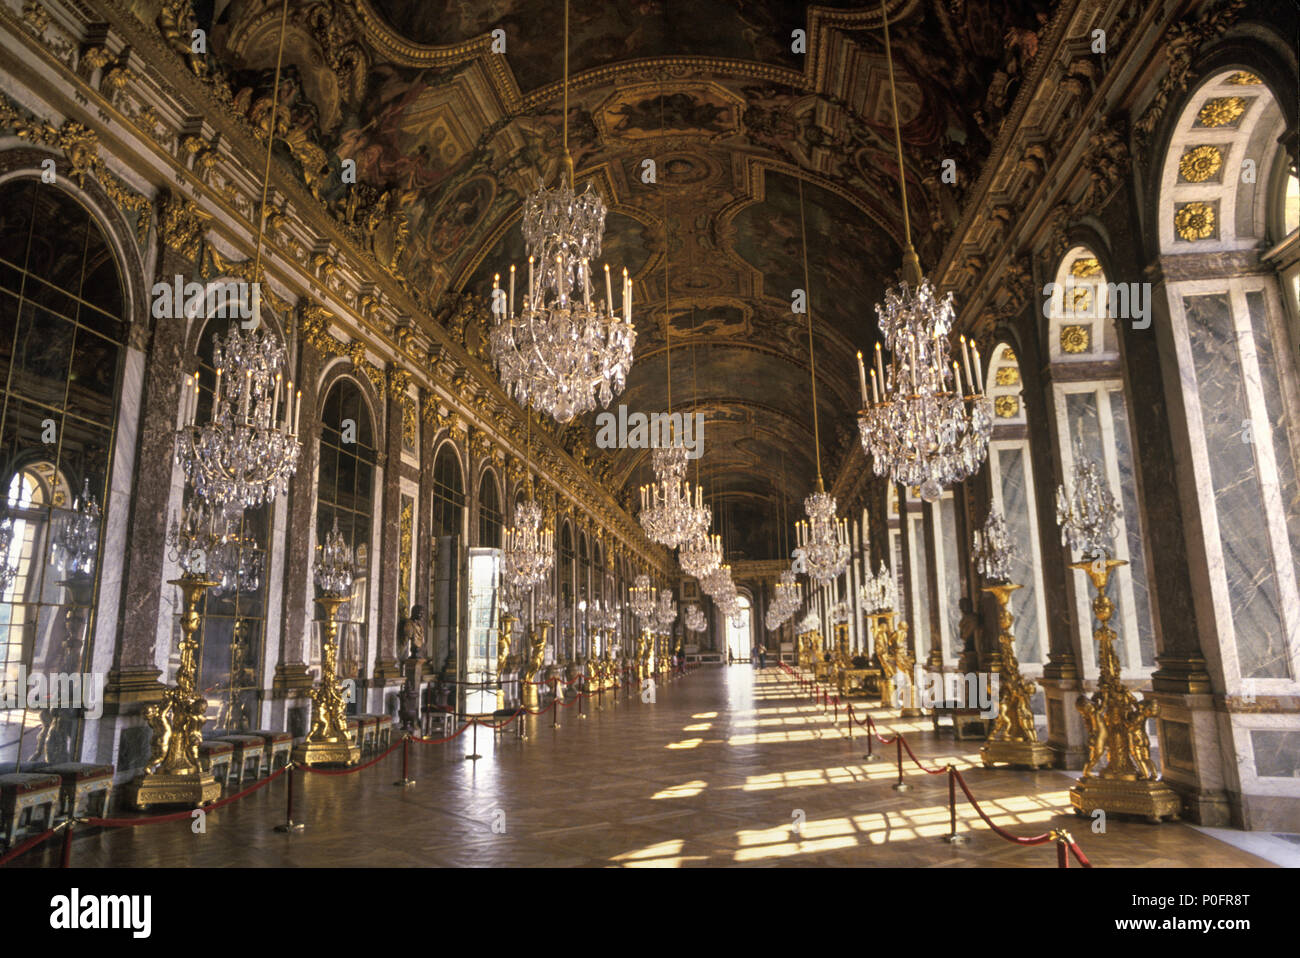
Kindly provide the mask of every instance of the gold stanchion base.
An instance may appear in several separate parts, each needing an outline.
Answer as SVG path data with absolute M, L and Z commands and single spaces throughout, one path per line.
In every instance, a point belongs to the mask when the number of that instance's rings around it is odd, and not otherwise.
M 292 751 L 292 759 L 295 763 L 306 766 L 329 765 L 352 765 L 358 763 L 360 756 L 360 747 L 347 742 L 313 742 L 309 740 L 296 744 Z
M 1166 818 L 1175 820 L 1181 809 L 1181 798 L 1163 781 L 1141 780 L 1137 781 L 1088 777 L 1079 779 L 1069 791 L 1071 803 L 1078 815 L 1087 816 L 1099 808 L 1107 814 L 1125 814 L 1144 817 L 1155 824 Z
M 922 709 L 913 707 L 903 707 L 900 712 L 900 718 L 914 718 L 923 717 L 925 713 Z
M 1015 766 L 1034 768 L 1050 767 L 1053 762 L 1053 756 L 1051 750 L 1045 742 L 988 741 L 980 749 L 981 760 L 986 767 L 999 763 Z
M 154 805 L 192 805 L 196 807 L 215 801 L 220 795 L 221 787 L 209 771 L 196 774 L 171 774 L 159 772 L 144 774 L 132 784 L 133 804 L 137 809 L 145 810 Z

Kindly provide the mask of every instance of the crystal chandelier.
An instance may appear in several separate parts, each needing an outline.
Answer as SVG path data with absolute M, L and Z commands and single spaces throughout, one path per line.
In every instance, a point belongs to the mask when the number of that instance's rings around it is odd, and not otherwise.
M 283 389 L 281 368 L 287 354 L 283 342 L 262 324 L 245 331 L 239 323 L 232 323 L 226 338 L 216 335 L 214 345 L 215 386 L 210 421 L 197 425 L 198 375 L 186 376 L 183 394 L 184 424 L 177 434 L 176 457 L 197 495 L 231 514 L 269 502 L 286 489 L 297 468 L 301 449 L 297 436 L 302 391 L 294 398 L 292 381 Z
M 317 555 L 314 566 L 314 574 L 317 587 L 327 596 L 344 596 L 350 594 L 354 577 L 354 564 L 352 550 L 339 531 L 336 517 L 332 532 L 327 534 L 323 544 L 317 546 Z
M 73 509 L 56 538 L 53 560 L 59 572 L 73 575 L 93 575 L 96 565 L 100 526 L 100 508 L 96 498 L 90 493 L 89 479 L 85 478 L 81 495 L 74 502 Z
M 877 573 L 873 576 L 868 574 L 864 583 L 859 589 L 859 597 L 863 610 L 868 614 L 878 613 L 895 610 L 897 603 L 897 583 L 882 560 Z
M 691 484 L 685 477 L 685 452 L 683 448 L 680 467 L 671 456 L 656 457 L 654 462 L 656 482 L 641 487 L 641 508 L 639 519 L 650 540 L 672 548 L 705 535 L 711 522 L 711 510 L 703 504 L 702 487 L 695 485 L 693 503 Z M 680 446 L 654 450 L 667 453 Z
M 636 616 L 644 621 L 649 619 L 655 611 L 656 606 L 657 590 L 652 586 L 648 575 L 643 574 L 637 576 L 631 589 L 631 596 L 629 604 L 631 610 Z
M 949 360 L 948 341 L 954 314 L 951 293 L 941 299 L 923 274 L 912 244 L 888 23 L 885 18 L 884 35 L 889 73 L 904 225 L 903 282 L 886 292 L 884 305 L 876 307 L 880 331 L 891 354 L 888 373 L 883 366 L 879 343 L 871 375 L 872 391 L 869 399 L 861 353 L 858 357 L 863 409 L 858 416 L 863 449 L 871 455 L 876 476 L 889 475 L 894 483 L 919 487 L 921 498 L 930 503 L 940 499 L 943 488 L 974 474 L 986 457 L 993 416 L 990 402 L 983 394 L 978 352 L 974 352 L 978 376 L 972 376 L 966 342 L 962 339 L 966 378 L 965 395 L 956 363 Z
M 607 207 L 589 185 L 582 195 L 575 195 L 573 167 L 567 144 L 568 92 L 568 5 L 566 0 L 564 50 L 564 175 L 559 186 L 552 190 L 541 187 L 526 199 L 522 227 L 528 257 L 528 287 L 516 313 L 515 266 L 510 267 L 509 297 L 500 287 L 499 273 L 494 279 L 490 350 L 506 391 L 522 405 L 529 405 L 563 423 L 607 403 L 623 389 L 632 361 L 636 336 L 631 317 L 631 281 L 624 269 L 621 287 L 621 315 L 616 315 L 608 265 L 604 270 L 604 300 L 593 300 L 591 264 L 600 254 Z
M 802 181 L 799 179 L 800 222 L 805 282 L 811 392 L 814 429 L 814 445 L 817 474 L 816 491 L 805 499 L 805 509 L 808 519 L 797 522 L 798 550 L 802 550 L 808 574 L 817 582 L 828 582 L 844 571 L 850 554 L 848 539 L 847 521 L 836 519 L 837 504 L 835 498 L 825 492 L 820 463 L 820 438 L 816 391 L 816 380 L 810 286 L 807 259 L 807 244 Z
M 683 619 L 685 626 L 689 631 L 696 632 L 701 632 L 707 630 L 707 621 L 703 612 L 697 604 L 691 603 L 686 610 Z
M 973 556 L 977 570 L 987 580 L 997 582 L 1009 582 L 1011 578 L 1011 563 L 1017 556 L 1010 540 L 1004 518 L 996 509 L 991 509 L 983 529 L 973 532 Z
M 788 569 L 782 572 L 780 580 L 776 585 L 774 591 L 774 599 L 770 610 L 776 613 L 778 627 L 790 618 L 798 609 L 802 601 L 800 590 L 793 571 Z
M 707 533 L 712 520 L 711 508 L 704 506 L 702 486 L 690 483 L 686 477 L 687 453 L 680 437 L 672 434 L 667 446 L 658 446 L 651 452 L 655 482 L 641 487 L 641 508 L 639 519 L 649 538 L 671 549 Z M 664 272 L 665 308 L 665 353 L 668 418 L 672 422 L 672 360 L 669 257 L 668 215 L 665 196 L 663 217 L 665 234 Z
M 805 499 L 806 520 L 800 520 L 796 525 L 798 547 L 803 550 L 807 570 L 810 577 L 820 583 L 831 581 L 845 571 L 850 554 L 847 519 L 836 519 L 836 499 L 825 492 L 819 475 L 817 491 Z
M 543 583 L 534 589 L 534 612 L 537 622 L 554 624 L 557 620 L 557 600 L 553 589 L 547 583 Z
M 719 564 L 719 566 L 701 579 L 701 587 L 703 591 L 716 601 L 724 594 L 732 584 L 730 564 Z
M 851 616 L 850 606 L 846 600 L 841 600 L 834 605 L 831 614 L 833 623 L 837 625 L 849 623 Z
M 540 582 L 547 576 L 554 562 L 554 534 L 551 528 L 543 526 L 542 508 L 530 497 L 520 503 L 515 512 L 514 523 L 504 531 L 503 566 L 503 578 L 508 585 L 523 590 Z
M 652 617 L 656 631 L 666 634 L 671 631 L 678 614 L 677 605 L 670 590 L 665 590 L 658 593 L 657 602 Z
M 1062 531 L 1062 543 L 1086 558 L 1097 558 L 1111 555 L 1120 510 L 1096 461 L 1086 456 L 1081 442 L 1076 442 L 1073 469 L 1073 492 L 1067 492 L 1065 486 L 1059 486 L 1057 492 L 1057 519 Z
M 723 554 L 721 536 L 717 534 L 698 535 L 683 543 L 679 550 L 679 563 L 683 572 L 687 575 L 697 579 L 702 579 L 722 564 Z

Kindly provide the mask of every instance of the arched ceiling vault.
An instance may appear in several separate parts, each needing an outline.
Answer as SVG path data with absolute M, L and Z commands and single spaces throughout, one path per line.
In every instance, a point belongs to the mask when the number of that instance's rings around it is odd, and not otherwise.
M 825 475 L 855 438 L 858 391 L 854 350 L 870 353 L 877 336 L 874 307 L 900 266 L 902 223 L 880 7 L 877 3 L 701 0 L 572 0 L 568 131 L 579 184 L 591 182 L 609 206 L 602 259 L 636 277 L 638 350 L 627 388 L 615 402 L 646 413 L 665 406 L 665 318 L 671 314 L 674 407 L 708 411 L 703 473 L 729 504 L 733 524 L 760 527 L 784 490 L 796 516 L 815 479 L 805 317 L 791 314 L 791 293 L 804 285 L 799 193 L 802 187 Z M 313 191 L 345 217 L 381 259 L 390 259 L 431 315 L 443 321 L 470 297 L 484 302 L 494 274 L 524 260 L 518 220 L 525 195 L 540 182 L 555 183 L 561 158 L 562 2 L 427 0 L 291 0 L 284 87 L 291 117 L 291 161 L 314 169 Z M 1050 8 L 1049 0 L 888 0 L 914 242 L 924 265 L 934 263 L 960 213 L 963 191 L 977 176 L 1019 81 L 1021 64 Z M 209 30 L 239 107 L 269 91 L 279 0 L 216 2 Z M 594 414 L 564 433 L 627 498 L 648 475 L 638 451 L 597 449 Z M 338 174 L 344 160 L 355 161 L 359 183 L 347 188 Z M 790 49 L 793 30 L 806 30 L 806 53 Z M 466 345 L 481 344 L 485 328 L 466 328 Z M 954 160 L 955 184 L 939 178 L 945 159 Z M 504 30 L 505 53 L 492 52 L 493 30 Z M 644 182 L 645 160 L 655 161 L 655 183 Z M 746 550 L 769 550 L 758 533 Z

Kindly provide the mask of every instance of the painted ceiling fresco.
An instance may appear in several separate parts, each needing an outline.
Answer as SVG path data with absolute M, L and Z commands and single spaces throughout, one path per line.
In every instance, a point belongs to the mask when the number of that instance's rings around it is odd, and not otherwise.
M 590 183 L 609 205 L 603 260 L 630 271 L 637 282 L 637 358 L 620 402 L 645 411 L 666 403 L 663 354 L 670 312 L 675 402 L 687 401 L 692 344 L 701 403 L 710 416 L 703 471 L 737 526 L 747 528 L 746 558 L 764 558 L 776 547 L 775 527 L 763 533 L 785 488 L 797 505 L 815 484 L 806 317 L 790 312 L 791 290 L 804 287 L 799 209 L 802 185 L 825 475 L 854 437 L 858 394 L 854 350 L 870 350 L 877 334 L 873 308 L 900 265 L 902 221 L 879 5 L 707 0 L 572 0 L 568 138 L 580 187 Z M 468 302 L 485 304 L 492 274 L 524 261 L 518 220 L 526 193 L 557 178 L 562 154 L 562 3 L 531 0 L 291 0 L 276 150 L 357 242 L 409 289 L 433 321 L 444 321 Z M 1048 0 L 888 0 L 914 242 L 925 266 L 934 264 L 1009 108 L 1050 7 Z M 233 0 L 203 9 L 236 107 L 267 130 L 278 2 Z M 643 456 L 632 450 L 597 450 L 593 416 L 564 430 L 564 441 L 625 497 L 649 476 Z M 484 358 L 485 315 L 462 331 L 467 348 Z M 807 54 L 791 52 L 790 33 L 807 29 Z M 938 178 L 943 159 L 956 160 L 956 184 Z M 506 53 L 491 53 L 491 31 L 505 30 Z M 356 163 L 357 184 L 342 182 L 346 161 Z M 643 182 L 646 159 L 656 162 L 655 182 Z

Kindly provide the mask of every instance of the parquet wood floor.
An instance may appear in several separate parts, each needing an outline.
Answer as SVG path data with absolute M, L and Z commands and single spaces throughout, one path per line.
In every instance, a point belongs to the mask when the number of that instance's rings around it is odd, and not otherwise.
M 308 824 L 305 832 L 289 836 L 272 831 L 285 816 L 285 780 L 208 815 L 206 834 L 194 834 L 189 821 L 84 833 L 73 841 L 74 866 L 745 866 L 1055 867 L 1053 846 L 1015 847 L 992 834 L 966 803 L 959 806 L 959 829 L 971 839 L 959 847 L 940 841 L 948 828 L 946 775 L 925 775 L 907 762 L 905 794 L 890 789 L 897 776 L 891 748 L 875 764 L 862 761 L 866 743 L 859 732 L 849 741 L 830 713 L 795 695 L 796 688 L 774 668 L 761 673 L 740 665 L 702 669 L 660 687 L 654 705 L 607 693 L 603 709 L 582 720 L 569 708 L 554 731 L 548 717 L 532 720 L 528 742 L 479 731 L 477 762 L 465 761 L 469 736 L 441 746 L 411 746 L 412 788 L 396 788 L 401 752 L 358 774 L 338 777 L 299 775 L 295 818 Z M 1154 825 L 1111 817 L 1103 835 L 1069 811 L 1069 772 L 988 770 L 978 766 L 978 743 L 934 736 L 928 719 L 902 721 L 880 708 L 871 713 L 883 732 L 900 728 L 925 764 L 956 763 L 991 818 L 1018 835 L 1038 834 L 1055 826 L 1069 829 L 1096 866 L 1270 867 L 1269 863 L 1179 823 Z M 25 867 L 57 864 L 58 841 L 13 863 Z

